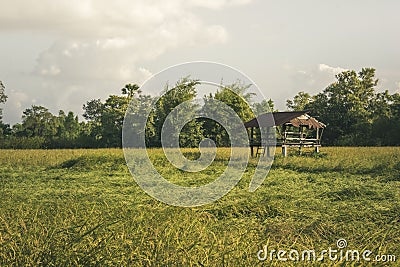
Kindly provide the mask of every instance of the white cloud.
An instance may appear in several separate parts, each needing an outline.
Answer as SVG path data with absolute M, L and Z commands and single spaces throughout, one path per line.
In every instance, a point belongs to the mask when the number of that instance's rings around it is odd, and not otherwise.
M 198 18 L 193 8 L 199 6 L 210 8 L 248 4 L 250 0 L 187 1 L 181 0 L 159 1 L 147 1 L 115 0 L 111 2 L 106 0 L 62 0 L 58 1 L 44 0 L 39 4 L 22 0 L 15 0 L 9 2 L 0 9 L 0 28 L 56 32 L 58 36 L 62 36 L 50 47 L 39 55 L 34 73 L 41 76 L 64 81 L 74 79 L 97 79 L 126 80 L 128 75 L 132 75 L 130 79 L 144 77 L 139 65 L 146 60 L 152 60 L 174 48 L 207 45 L 226 42 L 229 37 L 224 27 L 217 25 L 207 25 Z
M 3 113 L 5 122 L 9 120 L 13 121 L 17 121 L 21 118 L 23 109 L 31 105 L 36 103 L 36 99 L 30 99 L 30 98 L 26 93 L 19 91 L 14 90 L 10 90 L 8 94 L 7 92 L 8 97 L 7 101 L 5 104 L 4 109 L 8 111 Z
M 249 4 L 253 0 L 191 0 L 186 2 L 190 3 L 192 5 L 207 8 L 214 9 L 218 9 L 229 6 L 237 6 Z
M 299 86 L 300 85 L 304 88 L 308 88 L 314 85 L 315 83 L 315 76 L 312 72 L 305 70 L 298 70 L 291 74 L 291 80 L 295 86 Z
M 399 93 L 400 93 L 400 81 L 396 82 L 395 81 L 396 88 L 395 86 L 395 91 Z
M 146 67 L 146 62 L 150 62 L 167 53 L 181 48 L 209 46 L 215 44 L 226 43 L 229 37 L 227 31 L 222 25 L 205 23 L 196 12 L 198 7 L 214 9 L 248 4 L 251 0 L 219 0 L 213 1 L 179 0 L 159 1 L 137 0 L 72 0 L 41 0 L 39 4 L 35 2 L 22 0 L 14 0 L 2 5 L 0 11 L 0 30 L 34 34 L 38 33 L 53 37 L 54 42 L 37 56 L 32 78 L 37 85 L 30 84 L 25 93 L 26 98 L 35 98 L 39 104 L 43 104 L 52 110 L 65 109 L 80 112 L 82 105 L 86 100 L 94 98 L 103 98 L 112 93 L 117 93 L 118 87 L 126 83 L 142 83 L 153 74 Z M 17 112 L 31 103 L 21 95 L 9 95 L 9 112 Z
M 126 83 L 129 83 L 133 77 L 135 81 L 144 81 L 149 78 L 152 74 L 149 70 L 143 67 L 133 68 L 132 68 L 128 66 L 123 66 L 119 69 L 120 79 Z
M 144 79 L 146 79 L 150 78 L 150 76 L 154 75 L 147 69 L 143 67 L 139 67 L 139 72 L 143 75 Z
M 57 66 L 53 65 L 49 66 L 51 67 L 45 68 L 44 68 L 40 71 L 41 75 L 47 76 L 45 75 L 54 76 L 55 76 L 59 74 L 60 74 L 61 70 Z
M 334 74 L 335 75 L 344 71 L 345 71 L 349 70 L 344 68 L 338 67 L 332 67 L 326 64 L 319 64 L 319 71 L 324 72 L 326 72 L 330 74 Z
M 288 78 L 285 82 L 288 89 L 285 96 L 287 99 L 291 98 L 300 91 L 304 91 L 309 93 L 313 95 L 320 92 L 330 84 L 335 81 L 335 74 L 347 70 L 339 67 L 332 67 L 326 64 L 304 65 L 298 66 L 298 65 L 286 62 L 286 63 L 282 65 L 282 68 L 285 72 Z

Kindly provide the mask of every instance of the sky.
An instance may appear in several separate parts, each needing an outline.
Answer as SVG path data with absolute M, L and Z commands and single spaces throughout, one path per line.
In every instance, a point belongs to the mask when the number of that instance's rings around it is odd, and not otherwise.
M 257 84 L 265 97 L 273 99 L 277 108 L 284 111 L 286 101 L 302 90 L 314 94 L 320 92 L 335 80 L 335 74 L 345 70 L 360 70 L 364 67 L 374 67 L 379 81 L 378 90 L 388 90 L 392 93 L 400 91 L 400 0 L 344 0 L 328 1 L 306 0 L 299 1 L 239 0 L 71 0 L 9 1 L 1 0 L 0 8 L 0 80 L 5 84 L 8 101 L 3 107 L 4 122 L 13 124 L 21 121 L 22 111 L 33 105 L 43 105 L 56 115 L 61 110 L 82 114 L 82 104 L 91 99 L 106 99 L 109 94 L 119 94 L 122 87 L 128 83 L 142 83 L 154 74 L 172 65 L 193 61 L 211 61 L 229 65 L 243 72 Z

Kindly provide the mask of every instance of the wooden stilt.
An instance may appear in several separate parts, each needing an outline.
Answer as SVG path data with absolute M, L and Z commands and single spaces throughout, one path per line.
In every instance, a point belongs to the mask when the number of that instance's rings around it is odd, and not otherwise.
M 287 146 L 283 145 L 282 148 L 282 154 L 285 158 L 287 155 Z
M 250 142 L 251 144 L 250 143 L 251 151 L 251 157 L 254 157 L 254 127 L 251 127 L 250 134 Z
M 264 147 L 264 154 L 265 156 L 265 152 L 267 152 L 267 157 L 270 157 L 270 151 L 268 141 L 269 143 L 270 137 L 270 129 L 268 126 L 266 129 L 266 140 L 263 142 L 265 142 Z M 265 151 L 266 149 L 267 151 Z

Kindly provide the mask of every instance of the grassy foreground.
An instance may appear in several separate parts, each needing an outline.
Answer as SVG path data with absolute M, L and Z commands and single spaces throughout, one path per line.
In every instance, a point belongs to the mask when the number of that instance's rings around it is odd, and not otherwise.
M 257 252 L 267 245 L 270 250 L 310 250 L 321 251 L 330 247 L 336 248 L 336 241 L 341 238 L 347 239 L 348 249 L 371 250 L 376 255 L 397 255 L 397 261 L 391 263 L 375 262 L 374 266 L 399 266 L 400 254 L 400 147 L 394 148 L 323 148 L 319 157 L 308 154 L 302 156 L 276 157 L 274 164 L 262 187 L 252 194 L 247 190 L 256 161 L 252 160 L 243 178 L 231 192 L 215 203 L 195 208 L 184 208 L 168 206 L 151 198 L 136 185 L 126 166 L 122 151 L 115 149 L 91 150 L 0 150 L 0 265 L 99 266 L 255 266 L 268 265 L 277 266 L 306 265 L 302 262 L 270 260 L 260 261 L 257 257 Z M 181 171 L 172 169 L 162 156 L 162 150 L 151 150 L 151 156 L 157 160 L 161 170 L 175 182 L 198 181 L 202 184 L 223 171 L 225 162 L 221 160 L 199 174 L 183 175 Z M 361 262 L 330 261 L 327 257 L 323 262 L 314 262 L 314 266 L 337 266 L 368 265 L 373 263 Z M 221 149 L 222 156 L 229 154 Z

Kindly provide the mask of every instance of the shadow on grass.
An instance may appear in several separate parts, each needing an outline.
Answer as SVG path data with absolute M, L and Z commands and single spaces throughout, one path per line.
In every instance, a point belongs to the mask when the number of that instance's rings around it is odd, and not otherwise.
M 126 163 L 124 157 L 111 156 L 109 155 L 99 156 L 87 155 L 65 161 L 60 164 L 53 166 L 52 169 L 66 169 L 79 171 L 83 171 L 104 170 L 104 169 L 111 170 L 117 170 L 126 169 Z

